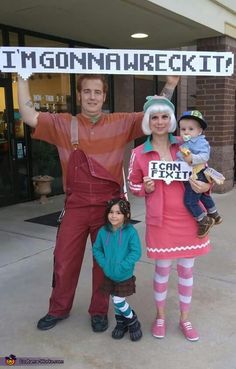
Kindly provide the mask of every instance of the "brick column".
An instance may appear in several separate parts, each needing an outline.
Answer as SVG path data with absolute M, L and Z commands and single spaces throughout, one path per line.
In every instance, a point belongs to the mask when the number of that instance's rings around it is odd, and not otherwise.
M 208 123 L 208 127 L 205 133 L 211 145 L 211 157 L 209 164 L 224 175 L 226 179 L 223 186 L 219 186 L 215 185 L 213 191 L 219 193 L 227 192 L 233 188 L 234 182 L 234 167 L 235 163 L 234 156 L 235 134 L 236 112 L 236 74 L 229 76 L 215 76 L 211 77 L 207 76 L 197 76 L 197 90 L 196 103 L 197 109 L 202 112 Z M 196 48 L 200 51 L 230 51 L 236 54 L 236 40 L 226 36 L 198 40 Z M 236 60 L 234 69 L 236 72 Z

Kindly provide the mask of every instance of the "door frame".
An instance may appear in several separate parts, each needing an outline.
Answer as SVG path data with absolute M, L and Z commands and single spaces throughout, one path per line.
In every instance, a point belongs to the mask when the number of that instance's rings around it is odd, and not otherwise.
M 10 175 L 12 182 L 12 193 L 9 193 L 9 196 L 8 196 L 2 200 L 0 206 L 4 206 L 25 201 L 28 201 L 32 199 L 32 190 L 30 181 L 29 170 L 29 155 L 27 155 L 27 166 L 26 164 L 27 172 L 27 188 L 29 189 L 26 197 L 22 199 L 18 191 L 17 182 L 18 175 L 17 156 L 17 143 L 14 126 L 14 108 L 13 103 L 12 84 L 11 75 L 8 75 L 7 78 L 0 78 L 0 87 L 3 87 L 5 92 L 6 117 L 7 121 L 8 136 L 9 148 L 8 152 L 9 166 Z M 28 146 L 28 140 L 26 137 L 26 146 Z M 26 135 L 28 138 L 28 130 L 26 130 Z M 28 147 L 27 150 L 28 153 Z

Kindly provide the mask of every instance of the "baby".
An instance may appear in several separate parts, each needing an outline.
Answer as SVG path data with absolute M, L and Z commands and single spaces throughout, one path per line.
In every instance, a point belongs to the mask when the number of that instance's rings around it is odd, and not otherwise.
M 219 184 L 224 181 L 224 177 L 212 168 L 207 169 L 207 162 L 210 156 L 210 146 L 202 132 L 207 128 L 207 124 L 201 113 L 196 110 L 184 112 L 182 116 L 179 118 L 178 123 L 180 130 L 180 135 L 184 142 L 180 147 L 180 150 L 177 154 L 177 159 L 185 161 L 190 165 L 193 166 L 192 177 L 206 183 L 211 182 L 212 177 Z M 184 202 L 187 208 L 192 214 L 198 223 L 198 237 L 203 238 L 214 224 L 219 224 L 222 222 L 222 218 L 219 214 L 212 198 L 209 193 L 197 193 L 193 191 L 189 182 L 185 182 L 185 191 Z M 207 212 L 199 205 L 199 200 L 203 204 Z

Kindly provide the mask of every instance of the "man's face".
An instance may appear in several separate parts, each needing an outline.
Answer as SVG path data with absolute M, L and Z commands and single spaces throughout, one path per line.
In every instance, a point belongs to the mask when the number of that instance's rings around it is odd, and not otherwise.
M 103 84 L 101 80 L 99 79 L 84 79 L 82 82 L 82 87 L 81 91 L 77 93 L 77 97 L 79 102 L 80 102 L 81 108 L 81 113 L 86 116 L 89 117 L 93 117 L 101 114 L 102 107 L 104 102 L 106 98 L 106 95 L 103 90 Z

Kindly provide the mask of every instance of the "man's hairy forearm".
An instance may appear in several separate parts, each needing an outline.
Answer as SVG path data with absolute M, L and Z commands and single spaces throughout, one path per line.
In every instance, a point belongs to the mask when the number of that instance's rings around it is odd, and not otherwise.
M 165 97 L 169 99 L 170 101 L 172 97 L 174 92 L 175 87 L 171 87 L 165 86 L 164 87 L 161 92 L 160 95 Z
M 19 108 L 23 121 L 32 127 L 36 127 L 37 123 L 37 118 L 39 113 L 35 111 L 34 105 L 31 99 L 28 81 L 23 80 L 19 75 L 18 80 L 18 96 Z
M 180 79 L 180 77 L 178 76 L 167 76 L 165 85 L 164 86 L 160 94 L 160 95 L 164 96 L 170 100 L 171 100 L 172 97 L 175 89 Z

